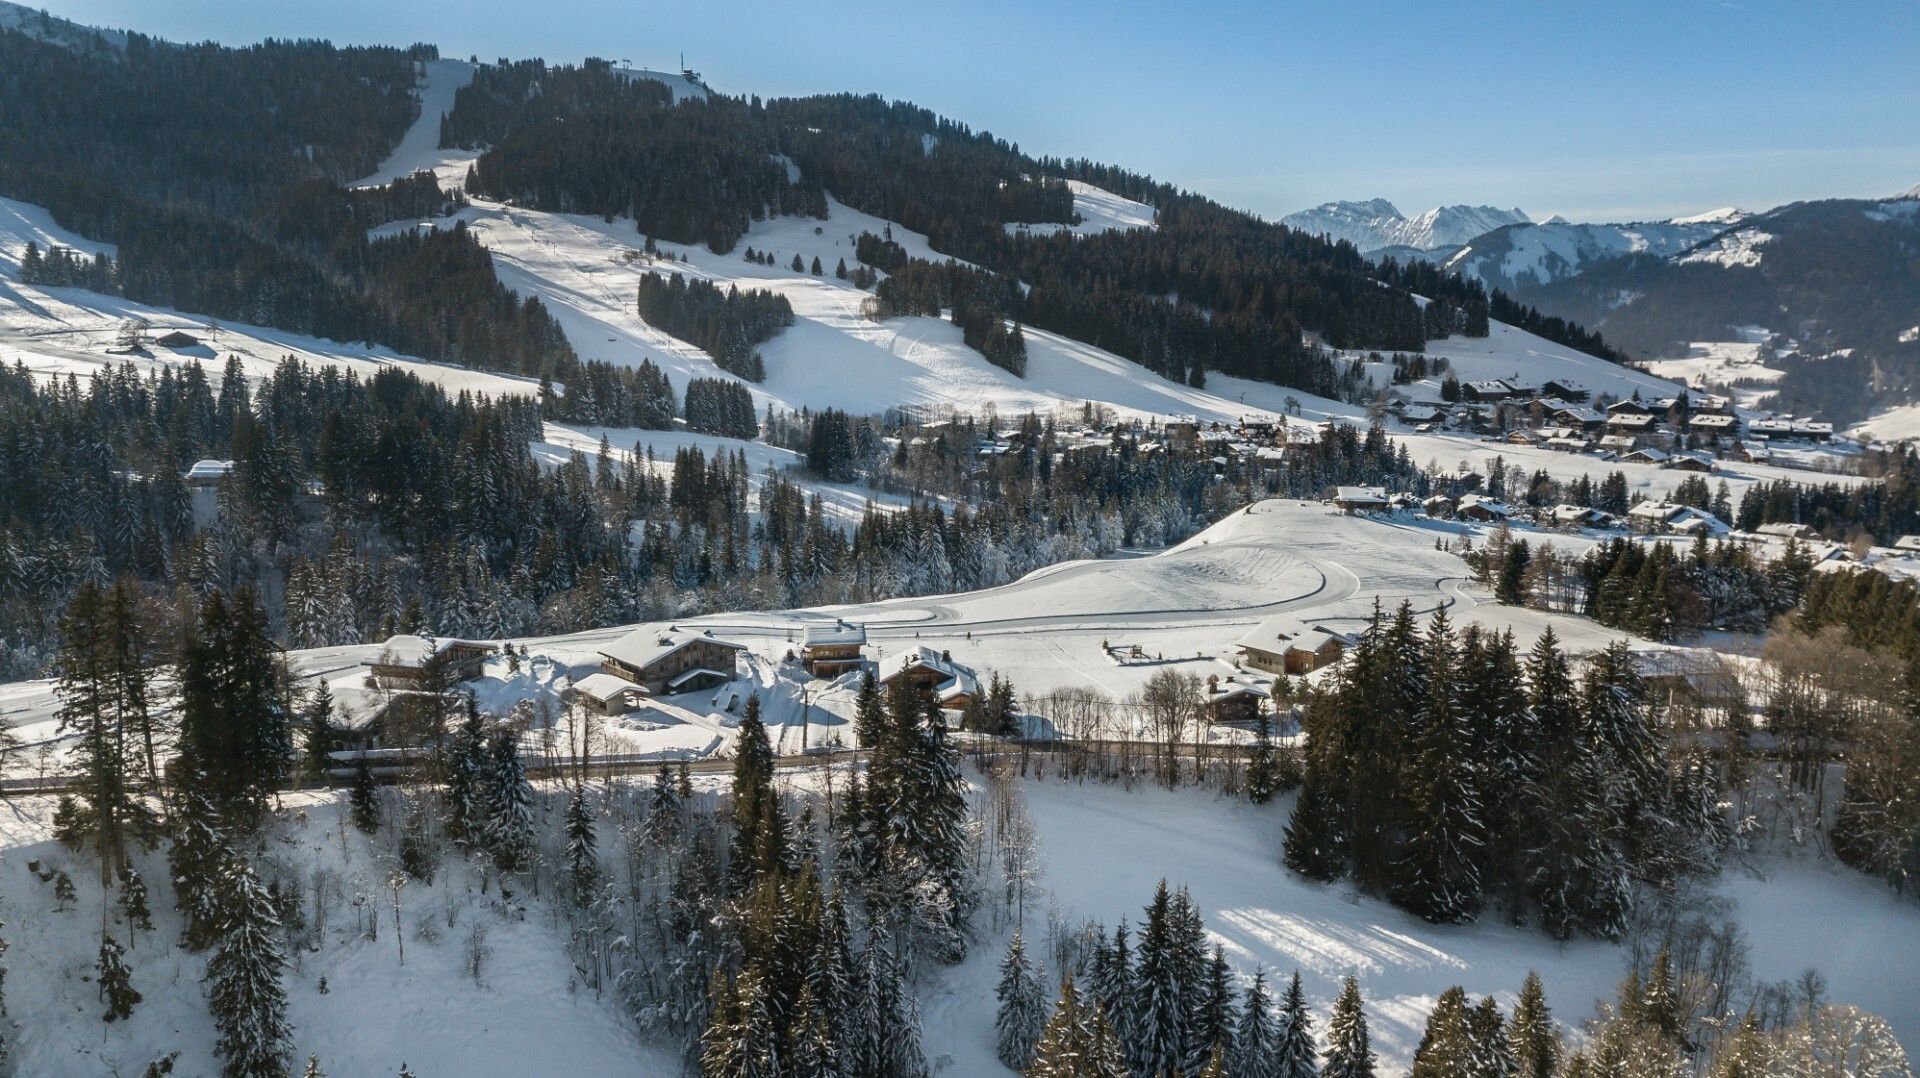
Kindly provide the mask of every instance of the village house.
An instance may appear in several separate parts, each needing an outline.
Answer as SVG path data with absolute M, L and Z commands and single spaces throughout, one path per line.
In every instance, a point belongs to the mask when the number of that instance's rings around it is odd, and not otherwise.
M 864 666 L 863 649 L 867 640 L 864 626 L 839 621 L 830 625 L 809 625 L 804 628 L 802 642 L 802 658 L 808 673 L 814 677 L 831 679 Z
M 1649 500 L 1635 505 L 1628 512 L 1628 524 L 1635 533 L 1719 536 L 1729 534 L 1731 527 L 1711 513 L 1675 503 Z
M 176 329 L 165 333 L 154 339 L 154 343 L 160 346 L 175 350 L 199 346 L 201 342 L 199 338 L 191 334 Z
M 1506 382 L 1495 379 L 1468 382 L 1461 385 L 1461 399 L 1474 403 L 1489 403 L 1504 400 L 1513 395 L 1513 390 Z
M 1512 515 L 1511 507 L 1496 499 L 1477 494 L 1469 494 L 1460 498 L 1455 509 L 1455 515 L 1462 519 L 1486 523 L 1493 523 L 1506 520 Z
M 882 660 L 878 667 L 877 682 L 884 691 L 899 685 L 910 687 L 924 698 L 931 697 L 945 710 L 963 710 L 981 695 L 978 678 L 972 669 L 953 660 L 950 653 L 922 645 L 917 645 Z
M 1261 623 L 1236 642 L 1246 666 L 1272 673 L 1305 674 L 1334 662 L 1356 641 L 1355 635 L 1289 615 L 1279 615 Z
M 1335 506 L 1348 514 L 1380 511 L 1386 509 L 1389 504 L 1384 487 L 1338 486 L 1333 501 Z
M 738 655 L 747 650 L 743 644 L 713 636 L 710 630 L 701 632 L 645 627 L 630 633 L 599 651 L 604 672 L 643 687 L 653 695 L 688 692 L 713 687 L 734 680 Z
M 1584 402 L 1590 398 L 1592 392 L 1581 383 L 1570 379 L 1554 378 L 1543 382 L 1542 391 L 1552 396 L 1571 402 Z
M 1670 458 L 1667 453 L 1649 445 L 1632 450 L 1622 455 L 1621 459 L 1628 462 L 1652 464 L 1665 466 Z
M 1649 433 L 1657 427 L 1657 417 L 1653 414 L 1643 411 L 1614 412 L 1607 420 L 1606 427 L 1609 432 L 1631 436 Z
M 1253 725 L 1271 697 L 1271 690 L 1268 684 L 1252 677 L 1208 675 L 1205 686 L 1202 706 L 1207 722 L 1214 724 Z
M 1613 520 L 1610 515 L 1594 508 L 1569 504 L 1560 504 L 1552 507 L 1546 514 L 1548 522 L 1556 527 L 1602 528 L 1612 526 Z
M 1737 416 L 1729 413 L 1703 413 L 1694 415 L 1689 419 L 1689 429 L 1695 433 L 1713 437 L 1732 436 L 1737 434 L 1739 429 L 1739 421 Z
M 1716 468 L 1713 459 L 1705 454 L 1692 452 L 1676 453 L 1666 461 L 1664 466 L 1672 469 L 1700 473 L 1711 473 Z
M 418 689 L 436 684 L 447 685 L 478 677 L 485 659 L 493 652 L 493 645 L 479 641 L 414 634 L 399 634 L 389 638 L 371 664 L 373 682 L 381 688 Z

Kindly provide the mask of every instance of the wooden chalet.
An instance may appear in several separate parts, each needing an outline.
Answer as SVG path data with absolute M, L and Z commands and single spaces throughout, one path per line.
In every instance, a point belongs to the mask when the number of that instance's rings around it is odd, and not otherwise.
M 738 656 L 748 649 L 742 644 L 713 636 L 710 630 L 700 632 L 642 627 L 600 650 L 603 671 L 644 688 L 649 694 L 658 695 L 696 691 L 734 680 Z

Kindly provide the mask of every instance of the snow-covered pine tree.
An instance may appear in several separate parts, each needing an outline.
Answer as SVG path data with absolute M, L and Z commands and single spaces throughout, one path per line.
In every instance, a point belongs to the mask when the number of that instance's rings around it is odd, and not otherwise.
M 1022 935 L 1016 930 L 1000 967 L 1001 974 L 996 989 L 996 1052 L 1000 1061 L 1011 1070 L 1021 1071 L 1032 1061 L 1036 1045 L 1047 1020 L 1045 990 L 1040 978 L 1026 954 Z
M 730 850 L 729 868 L 736 892 L 745 892 L 764 871 L 778 866 L 760 864 L 760 855 L 773 847 L 764 832 L 769 821 L 769 802 L 779 796 L 773 788 L 774 756 L 769 736 L 761 717 L 761 704 L 758 694 L 749 694 L 734 742 L 734 759 L 731 789 L 733 832 Z M 774 813 L 777 822 L 777 804 Z
M 778 1078 L 781 1072 L 777 1026 L 770 1005 L 770 989 L 763 972 L 758 966 L 749 965 L 735 978 L 734 999 L 736 1030 L 735 1067 L 728 1072 L 728 1078 Z
M 1356 978 L 1348 977 L 1335 1003 L 1329 1020 L 1322 1078 L 1373 1078 L 1375 1062 L 1371 1047 L 1363 1000 Z
M 1162 880 L 1151 903 L 1146 908 L 1146 921 L 1139 940 L 1138 959 L 1130 1007 L 1134 1017 L 1133 1039 L 1128 1046 L 1129 1063 L 1135 1074 L 1166 1075 L 1181 1067 L 1185 1045 L 1186 1001 L 1183 996 L 1172 897 L 1166 882 Z
M 128 865 L 121 868 L 119 875 L 120 885 L 118 900 L 120 912 L 132 932 L 153 932 L 148 891 L 143 878 L 138 871 Z
M 317 1055 L 310 1055 L 303 1068 L 301 1078 L 326 1078 L 325 1072 L 321 1067 Z
M 1406 775 L 1404 805 L 1412 813 L 1400 823 L 1407 838 L 1395 871 L 1394 901 L 1434 923 L 1459 923 L 1473 919 L 1481 904 L 1480 866 L 1486 843 L 1480 795 L 1479 759 L 1486 747 L 1473 743 L 1460 693 L 1459 655 L 1445 610 L 1436 612 L 1429 626 L 1425 648 L 1428 692 L 1412 745 L 1413 765 Z
M 782 1073 L 783 1078 L 839 1078 L 841 1071 L 838 1050 L 831 1023 L 815 1002 L 811 985 L 803 984 L 796 1000 L 788 1031 L 785 1055 L 786 1065 Z
M 497 867 L 504 872 L 520 872 L 530 866 L 534 852 L 533 812 L 533 793 L 520 756 L 516 735 L 511 731 L 501 731 L 492 738 L 486 779 L 488 816 L 486 822 L 485 841 Z
M 1468 1026 L 1472 1042 L 1472 1067 L 1469 1078 L 1516 1078 L 1517 1063 L 1507 1036 L 1506 1023 L 1494 998 L 1486 995 L 1469 1011 Z
M 928 1072 L 922 1049 L 918 1018 L 890 943 L 880 934 L 870 937 L 862 961 L 863 992 L 860 1004 L 862 1041 L 857 1050 L 855 1073 L 880 1078 L 923 1078 Z
M 221 882 L 229 856 L 227 842 L 217 810 L 196 781 L 182 782 L 182 791 L 170 819 L 174 835 L 167 855 L 176 904 L 186 920 L 184 946 L 197 952 L 211 944 L 221 930 Z
M 1319 1078 L 1318 1049 L 1313 1031 L 1313 1018 L 1306 1003 L 1300 974 L 1296 971 L 1282 1000 L 1278 1047 L 1274 1078 Z
M 448 742 L 443 799 L 446 812 L 446 831 L 457 842 L 470 847 L 483 841 L 488 816 L 485 777 L 489 766 L 485 729 L 475 698 L 469 695 L 466 701 L 464 720 Z
M 334 748 L 336 736 L 332 721 L 334 706 L 331 692 L 326 682 L 320 680 L 307 703 L 305 717 L 303 768 L 307 778 L 316 780 L 325 775 L 331 762 L 328 755 Z
M 285 1074 L 292 1047 L 281 976 L 286 960 L 281 944 L 281 924 L 267 891 L 243 859 L 231 856 L 220 882 L 222 918 L 217 951 L 208 964 L 206 975 L 209 1008 L 220 1035 L 216 1048 L 226 1078 L 279 1078 Z
M 1545 998 L 1543 984 L 1537 972 L 1530 971 L 1519 994 L 1507 1032 L 1511 1053 L 1516 1063 L 1515 1078 L 1552 1078 L 1558 1069 L 1561 1053 L 1561 1040 Z
M 1115 928 L 1111 943 L 1100 947 L 1096 951 L 1088 983 L 1089 1001 L 1102 1012 L 1115 1035 L 1123 1046 L 1130 1044 L 1134 1025 L 1134 978 L 1133 959 L 1129 948 L 1127 923 L 1123 919 Z
M 107 1005 L 103 1018 L 108 1023 L 130 1016 L 134 1006 L 142 1001 L 142 994 L 132 986 L 130 970 L 124 960 L 125 950 L 111 935 L 102 932 L 96 967 L 98 998 Z
M 1246 992 L 1232 1039 L 1232 1050 L 1228 1059 L 1227 1073 L 1230 1078 L 1270 1078 L 1279 1071 L 1280 1028 L 1273 1012 L 1271 998 L 1266 986 L 1264 971 L 1257 971 Z
M 570 896 L 575 904 L 583 907 L 591 902 L 599 889 L 601 871 L 597 851 L 597 841 L 591 813 L 587 807 L 583 791 L 576 791 L 569 801 L 565 814 L 566 850 Z
M 1423 1035 L 1414 1055 L 1410 1078 L 1470 1078 L 1474 1075 L 1473 1062 L 1473 1042 L 1468 1023 L 1468 1004 L 1464 988 L 1455 985 L 1443 991 L 1429 1015 Z
M 708 988 L 709 1014 L 700 1036 L 699 1066 L 702 1078 L 731 1078 L 741 1071 L 741 1037 L 736 1000 L 732 982 L 722 970 L 715 968 Z
M 1221 1068 L 1225 1067 L 1226 1050 L 1234 1044 L 1234 989 L 1231 971 L 1222 946 L 1216 944 L 1206 968 L 1201 999 L 1198 1009 L 1190 1015 L 1192 1027 L 1189 1032 L 1189 1056 L 1190 1070 L 1197 1056 L 1200 1068 L 1208 1066 L 1210 1060 L 1219 1059 Z
M 1271 716 L 1263 710 L 1258 716 L 1256 722 L 1255 737 L 1246 769 L 1245 786 L 1248 799 L 1255 804 L 1267 804 L 1277 791 L 1277 777 L 1271 731 Z
M 368 835 L 378 833 L 382 822 L 382 809 L 380 797 L 364 753 L 357 756 L 349 796 L 351 818 L 356 828 Z

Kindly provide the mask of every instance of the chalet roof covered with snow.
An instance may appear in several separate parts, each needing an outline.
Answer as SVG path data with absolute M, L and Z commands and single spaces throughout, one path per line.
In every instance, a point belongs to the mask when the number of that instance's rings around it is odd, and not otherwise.
M 432 657 L 443 653 L 456 646 L 492 649 L 489 642 L 450 637 L 436 637 L 417 634 L 396 634 L 384 642 L 378 661 L 383 664 L 397 666 L 422 666 Z
M 634 693 L 647 694 L 647 690 L 643 687 L 614 675 L 598 671 L 572 682 L 572 687 L 575 692 L 602 703 L 610 701 L 626 693 Z
M 1388 503 L 1384 488 L 1360 486 L 1337 486 L 1334 500 L 1338 503 L 1348 505 L 1371 505 L 1384 506 Z
M 669 628 L 641 627 L 599 650 L 602 656 L 636 669 L 644 669 L 677 651 L 697 642 L 704 642 L 741 651 L 747 650 L 743 644 L 714 636 L 710 630 L 698 632 Z
M 1354 634 L 1333 628 L 1318 622 L 1306 620 L 1292 614 L 1280 614 L 1263 621 L 1236 641 L 1236 646 L 1277 653 L 1292 649 L 1317 651 L 1329 641 L 1336 642 L 1343 646 L 1351 646 L 1357 638 Z
M 211 482 L 226 478 L 234 468 L 235 462 L 231 460 L 202 459 L 194 463 L 183 476 L 187 482 Z
M 802 641 L 804 646 L 850 646 L 865 645 L 867 637 L 864 625 L 848 623 L 843 621 L 833 624 L 810 624 L 804 627 Z
M 945 699 L 961 692 L 973 697 L 978 695 L 979 687 L 977 676 L 971 668 L 956 662 L 941 651 L 924 645 L 918 645 L 885 657 L 878 665 L 877 681 L 889 681 L 911 667 L 924 667 L 944 676 L 944 680 L 935 685 L 934 694 L 936 698 Z

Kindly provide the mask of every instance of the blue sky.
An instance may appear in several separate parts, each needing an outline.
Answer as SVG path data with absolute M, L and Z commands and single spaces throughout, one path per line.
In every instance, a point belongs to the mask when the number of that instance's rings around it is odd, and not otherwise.
M 630 59 L 636 66 L 673 67 L 681 50 L 717 90 L 767 96 L 850 89 L 912 100 L 1043 153 L 1113 161 L 1273 217 L 1333 198 L 1389 197 L 1409 214 L 1441 202 L 1483 202 L 1590 221 L 1665 216 L 1730 204 L 1756 209 L 1805 198 L 1885 195 L 1920 183 L 1920 5 L 1908 0 L 1817 2 L 1694 0 L 1597 4 L 1566 0 L 1463 4 L 1352 0 L 1312 3 L 1070 3 L 926 0 L 896 4 L 777 0 L 302 0 L 39 0 L 58 15 L 170 37 L 244 43 L 268 36 L 322 36 L 341 43 L 436 42 L 448 56 Z

